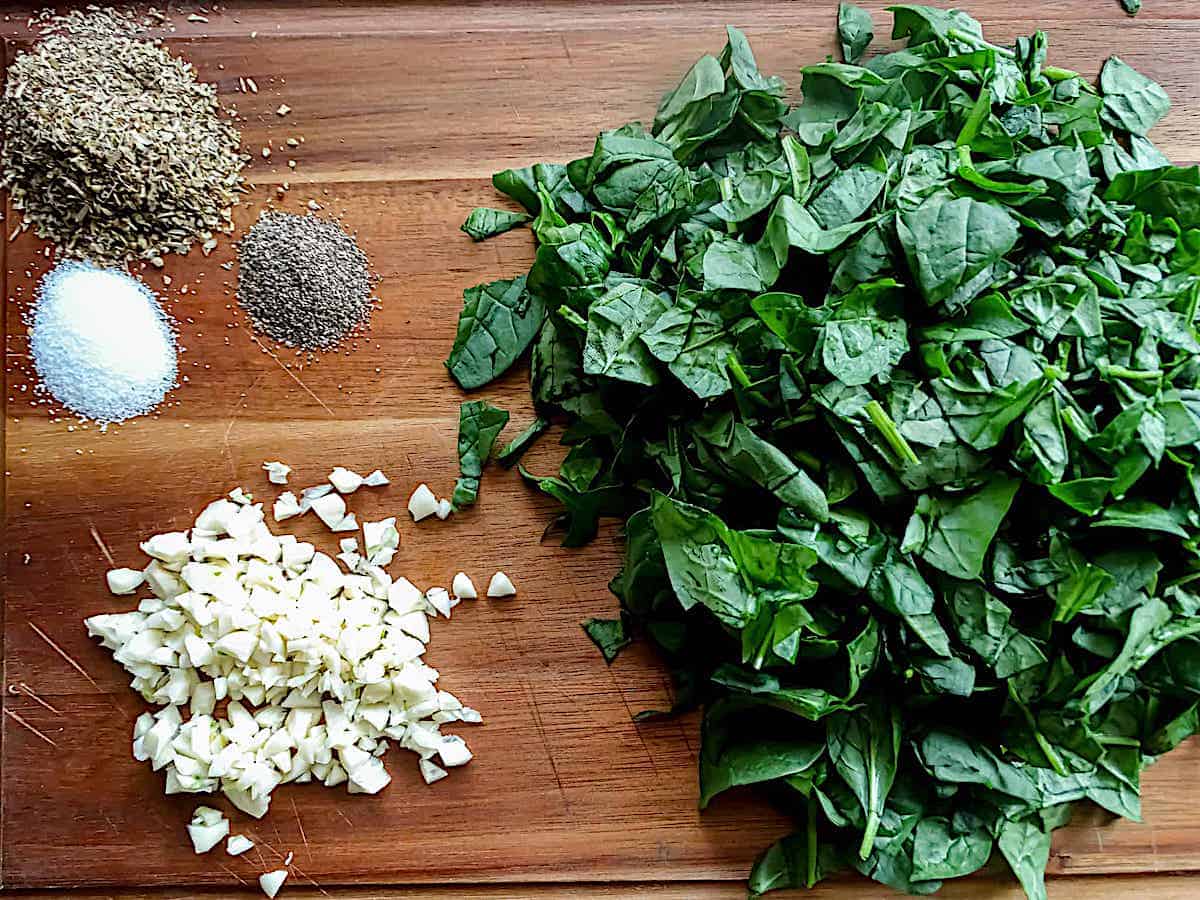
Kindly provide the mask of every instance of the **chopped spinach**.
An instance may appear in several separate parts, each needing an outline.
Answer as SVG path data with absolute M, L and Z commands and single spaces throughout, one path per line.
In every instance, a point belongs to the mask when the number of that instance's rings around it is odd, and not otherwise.
M 527 214 L 492 208 L 478 207 L 470 213 L 460 229 L 476 241 L 479 241 L 502 234 L 527 222 L 530 218 Z
M 451 500 L 454 509 L 459 510 L 474 503 L 477 498 L 484 465 L 490 456 L 496 439 L 509 420 L 509 413 L 484 401 L 468 401 L 461 404 L 458 438 L 458 452 L 461 473 L 456 482 Z
M 1042 32 L 1000 48 L 966 12 L 895 5 L 892 36 L 908 44 L 857 65 L 873 35 L 869 14 L 842 2 L 836 25 L 843 58 L 802 68 L 802 102 L 789 108 L 782 80 L 761 73 L 745 36 L 731 27 L 721 53 L 703 56 L 662 100 L 649 129 L 635 122 L 602 133 L 586 157 L 498 173 L 494 185 L 527 209 L 538 252 L 527 276 L 469 289 L 448 368 L 468 390 L 498 377 L 530 346 L 530 383 L 538 419 L 499 456 L 510 465 L 550 421 L 561 422 L 568 451 L 557 475 L 524 477 L 562 505 L 563 544 L 575 547 L 595 537 L 600 517 L 624 519 L 625 566 L 611 583 L 620 613 L 583 624 L 608 662 L 631 640 L 649 640 L 669 663 L 677 688 L 673 713 L 701 706 L 700 805 L 753 784 L 796 814 L 796 830 L 761 854 L 748 877 L 752 892 L 809 886 L 844 868 L 918 895 L 1003 858 L 1032 900 L 1043 900 L 1051 836 L 1082 799 L 1137 819 L 1142 769 L 1200 729 L 1200 305 L 1200 167 L 1174 167 L 1146 136 L 1170 109 L 1164 90 L 1114 56 L 1094 84 L 1049 62 Z M 460 444 L 468 493 L 501 425 L 480 406 Z M 473 228 L 491 234 L 523 217 L 476 210 Z

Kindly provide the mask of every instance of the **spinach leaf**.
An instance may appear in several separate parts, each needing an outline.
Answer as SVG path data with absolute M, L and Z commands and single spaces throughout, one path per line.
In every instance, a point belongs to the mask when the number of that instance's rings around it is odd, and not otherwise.
M 666 301 L 657 294 L 637 284 L 623 283 L 612 288 L 589 308 L 587 335 L 583 350 L 583 368 L 585 373 L 646 385 L 656 384 L 660 377 L 649 351 L 640 339 L 641 335 L 666 309 Z
M 582 623 L 582 628 L 600 651 L 607 663 L 611 663 L 624 648 L 632 641 L 622 619 L 607 619 L 591 618 Z
M 900 744 L 900 719 L 898 710 L 879 707 L 870 710 L 838 714 L 830 720 L 828 734 L 829 755 L 838 773 L 858 799 L 865 816 L 865 824 L 858 852 L 861 859 L 866 859 L 871 853 L 887 799 L 896 775 Z
M 896 224 L 898 237 L 908 260 L 909 268 L 927 303 L 950 302 L 952 306 L 964 306 L 997 278 L 997 266 L 1018 240 L 1017 222 L 1001 207 L 964 197 L 950 200 L 935 194 L 911 211 L 899 213 Z
M 844 62 L 850 64 L 857 63 L 875 35 L 870 13 L 852 3 L 841 2 L 838 11 L 838 31 Z
M 929 494 L 921 496 L 905 534 L 904 548 L 915 550 L 929 564 L 954 577 L 968 579 L 976 578 L 982 572 L 985 554 L 1009 509 L 1021 482 L 997 474 L 976 491 L 963 495 L 947 495 L 939 498 Z
M 1139 135 L 1145 135 L 1169 110 L 1170 104 L 1167 94 L 1157 83 L 1139 73 L 1116 56 L 1111 56 L 1100 72 L 1100 90 L 1103 97 L 1102 117 L 1112 126 Z
M 462 231 L 469 235 L 474 241 L 480 241 L 499 235 L 519 226 L 528 221 L 530 217 L 526 214 L 513 212 L 506 210 L 482 207 L 473 209 L 461 227 Z
M 496 439 L 509 420 L 509 413 L 484 401 L 468 401 L 461 404 L 458 438 L 458 451 L 461 475 L 456 482 L 451 500 L 454 509 L 460 510 L 474 503 L 477 497 L 484 465 L 490 456 Z
M 469 288 L 464 293 L 464 306 L 459 320 L 457 334 L 446 365 L 454 379 L 466 390 L 483 386 L 505 372 L 522 354 L 538 333 L 546 310 L 541 299 L 527 289 L 525 275 L 514 279 L 498 281 Z
M 1030 818 L 1016 820 L 1006 819 L 1002 821 L 997 838 L 997 847 L 1019 881 L 1029 900 L 1046 900 L 1047 896 L 1044 880 L 1044 873 L 1049 859 L 1051 836 L 1049 830 L 1042 829 Z
M 550 422 L 546 419 L 538 416 L 519 434 L 510 441 L 496 456 L 496 460 L 503 468 L 510 468 L 516 464 L 537 438 L 549 428 Z

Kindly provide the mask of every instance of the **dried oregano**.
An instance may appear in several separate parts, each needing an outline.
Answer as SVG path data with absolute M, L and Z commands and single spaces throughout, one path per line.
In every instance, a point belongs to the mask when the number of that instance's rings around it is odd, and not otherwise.
M 242 190 L 240 136 L 218 103 L 215 87 L 199 81 L 191 65 L 144 36 L 135 18 L 111 10 L 94 8 L 41 19 L 42 37 L 31 51 L 19 55 L 10 67 L 0 109 L 0 127 L 7 138 L 0 159 L 0 181 L 38 235 L 54 242 L 62 254 L 113 263 L 141 257 L 158 263 L 165 252 L 186 252 L 196 239 L 210 243 L 214 234 L 232 232 L 231 209 Z

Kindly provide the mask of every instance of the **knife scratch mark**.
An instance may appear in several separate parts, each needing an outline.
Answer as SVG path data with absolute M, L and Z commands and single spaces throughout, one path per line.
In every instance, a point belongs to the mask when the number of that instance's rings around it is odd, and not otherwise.
M 103 539 L 94 523 L 89 522 L 90 533 L 94 541 L 109 564 L 111 568 L 116 568 L 116 563 L 109 549 Z
M 9 692 L 15 695 L 19 693 L 29 697 L 44 708 L 57 715 L 62 715 L 62 713 L 43 699 L 24 682 L 19 682 L 18 684 L 9 686 Z
M 115 709 L 127 720 L 131 717 L 128 712 L 113 701 L 107 692 L 103 691 L 97 683 L 75 660 L 32 621 L 26 620 L 29 627 L 74 669 L 90 683 L 109 703 Z
M 309 861 L 314 862 L 312 852 L 303 827 L 294 798 L 291 798 L 291 803 L 301 838 L 304 844 Z
M 56 748 L 59 746 L 54 741 L 25 720 L 14 711 L 5 707 L 3 711 L 5 715 L 9 716 L 20 725 L 48 744 Z
M 266 354 L 272 358 L 283 371 L 332 417 L 336 418 L 336 415 L 331 408 L 314 393 L 293 371 L 283 364 L 276 354 L 270 350 L 254 335 L 246 332 L 251 338 Z
M 571 806 L 566 794 L 553 754 L 548 744 L 545 730 L 537 703 L 536 697 L 531 685 L 526 680 L 525 687 L 529 697 L 537 730 L 549 761 L 552 772 L 565 807 L 570 812 Z
M 218 863 L 219 867 L 242 885 L 245 886 L 249 886 L 249 882 L 248 882 L 232 870 L 225 866 L 224 864 Z

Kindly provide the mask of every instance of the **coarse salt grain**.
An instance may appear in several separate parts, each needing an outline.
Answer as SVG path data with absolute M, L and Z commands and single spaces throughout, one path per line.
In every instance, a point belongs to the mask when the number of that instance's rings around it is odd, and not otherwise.
M 75 413 L 102 423 L 118 422 L 151 412 L 177 383 L 176 341 L 169 321 L 152 293 L 144 284 L 119 270 L 103 269 L 88 263 L 64 261 L 43 278 L 31 320 L 30 347 L 41 388 Z

